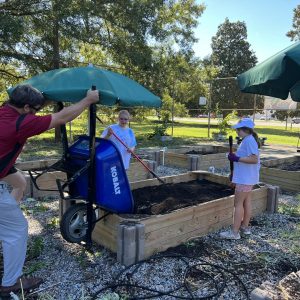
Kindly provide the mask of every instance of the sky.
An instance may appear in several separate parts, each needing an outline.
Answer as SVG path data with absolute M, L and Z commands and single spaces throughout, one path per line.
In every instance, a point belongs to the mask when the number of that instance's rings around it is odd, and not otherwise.
M 202 0 L 198 0 L 197 3 L 204 3 L 206 7 L 205 11 L 199 19 L 199 24 L 195 31 L 195 36 L 200 40 L 193 46 L 196 56 L 203 58 L 211 53 L 211 39 L 216 33 L 219 25 L 223 23 L 227 16 L 230 22 L 243 21 L 247 24 L 248 40 L 258 59 L 258 62 L 261 62 L 274 54 L 294 43 L 285 34 L 292 28 L 293 10 L 300 2 L 300 0 Z

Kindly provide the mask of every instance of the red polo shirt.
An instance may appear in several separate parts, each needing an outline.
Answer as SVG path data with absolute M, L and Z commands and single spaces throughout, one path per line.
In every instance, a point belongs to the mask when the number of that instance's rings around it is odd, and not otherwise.
M 7 173 L 14 164 L 17 158 L 22 150 L 25 143 L 28 138 L 33 136 L 38 135 L 48 130 L 51 120 L 51 115 L 41 116 L 37 116 L 33 114 L 28 114 L 24 115 L 20 118 L 21 115 L 12 107 L 8 105 L 3 105 L 5 106 L 0 107 L 0 179 L 6 176 Z

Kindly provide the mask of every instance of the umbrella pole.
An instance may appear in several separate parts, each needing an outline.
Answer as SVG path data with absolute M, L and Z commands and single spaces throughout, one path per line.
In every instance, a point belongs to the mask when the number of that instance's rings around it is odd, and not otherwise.
M 93 226 L 93 205 L 95 198 L 95 186 L 94 182 L 95 176 L 95 146 L 96 124 L 96 104 L 91 104 L 89 108 L 89 149 L 90 157 L 89 161 L 88 178 L 88 185 L 87 208 L 87 223 L 86 244 L 86 248 L 91 250 L 92 244 L 92 238 L 91 238 Z M 96 90 L 96 86 L 92 86 L 92 90 Z
M 66 125 L 64 124 L 60 126 L 61 139 L 63 148 L 63 159 L 66 160 L 68 152 L 68 138 L 67 136 Z M 64 107 L 63 103 L 62 102 L 58 102 L 58 111 L 61 111 Z

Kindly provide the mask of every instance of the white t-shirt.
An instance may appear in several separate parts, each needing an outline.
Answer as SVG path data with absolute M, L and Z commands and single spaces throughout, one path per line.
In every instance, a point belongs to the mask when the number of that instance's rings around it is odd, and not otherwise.
M 232 182 L 238 184 L 253 185 L 258 183 L 259 181 L 260 160 L 259 155 L 259 151 L 257 143 L 255 139 L 252 135 L 247 135 L 242 141 L 240 145 L 237 150 L 236 155 L 240 157 L 247 157 L 251 155 L 258 155 L 258 164 L 249 164 L 241 162 L 234 162 L 234 166 L 233 177 Z
M 118 124 L 114 124 L 110 126 L 115 134 L 130 148 L 134 147 L 137 145 L 136 141 L 135 136 L 131 128 L 126 127 L 124 128 L 122 127 Z M 111 135 L 109 139 L 114 142 L 121 154 L 123 161 L 124 166 L 126 170 L 129 168 L 131 155 L 123 145 L 112 135 Z M 107 127 L 103 132 L 101 136 L 101 137 L 105 137 L 107 135 L 108 129 Z

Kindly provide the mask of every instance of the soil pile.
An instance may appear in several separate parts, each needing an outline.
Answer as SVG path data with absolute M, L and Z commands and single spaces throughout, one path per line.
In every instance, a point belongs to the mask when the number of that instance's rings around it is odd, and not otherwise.
M 214 154 L 218 152 L 208 151 L 204 149 L 203 150 L 199 150 L 195 151 L 197 150 L 192 150 L 185 153 L 186 154 L 201 155 Z
M 295 161 L 297 162 L 282 164 L 275 166 L 274 166 L 270 168 L 275 168 L 283 170 L 292 171 L 300 171 L 300 161 Z
M 233 194 L 233 190 L 227 186 L 205 180 L 193 181 L 174 184 L 168 184 L 137 189 L 132 191 L 133 196 L 135 203 L 137 214 L 146 214 L 150 215 L 168 213 L 177 209 L 202 203 L 228 196 Z

